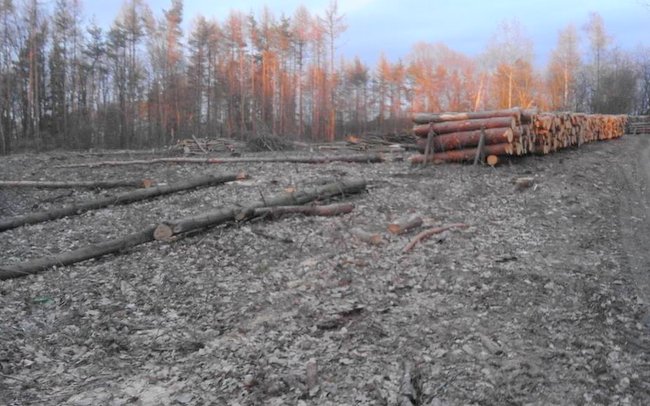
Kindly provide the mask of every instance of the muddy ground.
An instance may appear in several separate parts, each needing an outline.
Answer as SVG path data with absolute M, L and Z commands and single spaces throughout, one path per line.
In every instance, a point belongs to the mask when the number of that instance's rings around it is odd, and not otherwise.
M 650 139 L 628 136 L 620 140 L 597 143 L 543 157 L 526 157 L 494 168 L 448 165 L 414 169 L 404 162 L 373 164 L 257 164 L 213 166 L 163 165 L 66 170 L 55 165 L 103 159 L 72 152 L 0 157 L 0 173 L 4 179 L 101 179 L 150 177 L 166 183 L 200 174 L 246 169 L 253 177 L 250 181 L 197 190 L 7 231 L 0 234 L 0 264 L 14 263 L 123 235 L 159 222 L 269 195 L 289 187 L 302 188 L 322 178 L 361 177 L 371 182 L 367 193 L 349 198 L 357 206 L 353 214 L 332 218 L 290 216 L 277 220 L 222 226 L 169 243 L 149 243 L 121 253 L 24 278 L 0 282 L 0 404 L 141 405 L 521 405 L 635 405 L 650 404 L 649 217 Z M 406 255 L 401 250 L 415 233 L 397 237 L 386 234 L 384 246 L 370 246 L 349 235 L 353 227 L 382 231 L 388 222 L 407 213 L 421 214 L 427 227 L 463 221 L 472 227 L 428 240 Z M 16 215 L 116 191 L 12 190 L 0 190 L 0 217 Z M 534 175 L 537 186 L 520 192 L 513 189 L 513 179 Z

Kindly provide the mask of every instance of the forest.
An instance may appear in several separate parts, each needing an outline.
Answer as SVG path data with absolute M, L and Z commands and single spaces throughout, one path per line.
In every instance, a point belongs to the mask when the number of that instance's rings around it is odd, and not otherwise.
M 168 8 L 157 14 L 144 0 L 125 0 L 111 27 L 102 27 L 85 15 L 82 0 L 59 0 L 49 5 L 37 0 L 0 0 L 0 155 L 27 150 L 163 147 L 187 137 L 230 137 L 243 140 L 269 134 L 305 141 L 331 141 L 348 134 L 369 132 L 388 133 L 405 131 L 414 111 L 472 111 L 515 107 L 598 113 L 648 114 L 650 110 L 650 47 L 640 45 L 632 51 L 623 50 L 607 30 L 602 16 L 595 12 L 555 33 L 558 39 L 545 67 L 535 66 L 534 45 L 518 19 L 505 20 L 496 26 L 492 38 L 476 38 L 486 44 L 481 55 L 469 56 L 436 42 L 415 43 L 406 57 L 393 61 L 380 54 L 374 67 L 358 57 L 346 58 L 337 49 L 348 25 L 335 0 L 318 16 L 302 5 L 289 16 L 275 16 L 268 8 L 252 14 L 234 10 L 216 20 L 197 15 L 189 24 L 184 23 L 183 0 L 171 0 Z

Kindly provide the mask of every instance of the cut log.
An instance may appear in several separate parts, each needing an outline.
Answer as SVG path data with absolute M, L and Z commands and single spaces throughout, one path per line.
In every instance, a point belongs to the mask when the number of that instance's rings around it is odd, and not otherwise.
M 111 166 L 146 165 L 165 163 L 170 164 L 218 164 L 241 163 L 294 163 L 317 164 L 323 164 L 335 162 L 358 163 L 374 163 L 383 162 L 390 159 L 380 154 L 364 154 L 360 155 L 322 156 L 291 157 L 287 156 L 275 157 L 250 157 L 194 158 L 184 157 L 158 158 L 147 160 L 111 161 L 89 162 L 85 163 L 60 165 L 54 168 L 69 168 Z
M 459 121 L 491 118 L 500 117 L 514 117 L 519 122 L 521 113 L 521 109 L 517 108 L 511 109 L 474 112 L 450 113 L 418 113 L 414 115 L 413 120 L 414 124 L 420 124 L 437 123 L 453 121 Z
M 433 154 L 429 159 L 429 163 L 456 162 L 462 162 L 474 160 L 477 152 L 477 148 L 470 148 L 472 149 L 454 150 Z M 484 146 L 484 151 L 485 155 L 512 155 L 514 152 L 512 144 L 498 144 L 494 145 L 488 145 Z M 424 163 L 424 155 L 419 154 L 408 158 L 412 165 Z
M 112 188 L 130 187 L 141 188 L 148 188 L 155 185 L 155 181 L 148 179 L 143 179 L 139 180 L 132 180 L 100 181 L 32 181 L 26 180 L 14 181 L 4 180 L 0 181 L 0 188 L 43 188 L 48 189 L 71 188 L 105 189 Z
M 471 148 L 477 146 L 480 140 L 481 134 L 481 130 L 474 131 L 451 133 L 433 137 L 433 146 L 435 151 L 442 152 L 452 150 Z M 512 143 L 518 131 L 514 131 L 510 128 L 485 129 L 485 144 L 489 145 L 505 143 Z M 426 144 L 427 140 L 423 138 L 419 138 L 416 142 L 421 152 L 425 151 Z
M 310 216 L 334 216 L 351 213 L 355 206 L 350 203 L 341 203 L 339 204 L 335 204 L 319 206 L 318 205 L 308 206 L 289 206 L 267 207 L 258 208 L 254 210 L 253 217 L 266 217 L 277 218 L 287 214 L 300 214 Z
M 495 118 L 491 118 L 460 121 L 453 121 L 437 123 L 431 126 L 427 124 L 414 126 L 414 132 L 417 136 L 426 137 L 431 127 L 437 135 L 478 130 L 482 128 L 488 129 L 495 128 L 508 128 L 515 129 L 517 126 L 516 120 L 512 117 L 497 117 Z
M 102 243 L 90 245 L 85 247 L 51 256 L 39 258 L 22 263 L 11 265 L 0 266 L 0 280 L 3 280 L 31 275 L 56 266 L 65 266 L 86 260 L 122 251 L 131 247 L 146 243 L 154 240 L 153 235 L 155 227 L 150 227 L 142 231 L 130 234 L 124 237 L 107 241 Z
M 390 233 L 397 235 L 403 234 L 422 225 L 423 221 L 420 216 L 414 215 L 415 216 L 406 217 L 389 224 L 387 228 Z
M 141 189 L 117 195 L 70 205 L 45 211 L 27 214 L 19 216 L 0 219 L 0 231 L 5 231 L 25 225 L 38 223 L 62 218 L 67 216 L 76 215 L 90 210 L 94 210 L 113 205 L 120 205 L 148 199 L 185 190 L 216 185 L 232 181 L 246 179 L 248 174 L 242 172 L 223 175 L 208 175 L 176 183 L 171 185 L 159 186 L 145 189 Z
M 488 165 L 493 167 L 497 165 L 499 161 L 499 157 L 496 155 L 488 155 L 487 159 L 486 157 L 486 162 Z
M 380 245 L 384 243 L 383 237 L 378 233 L 369 232 L 364 230 L 360 228 L 354 228 L 349 231 L 354 237 L 366 243 L 373 245 Z
M 436 227 L 423 231 L 417 235 L 404 247 L 403 252 L 405 253 L 409 252 L 419 243 L 429 238 L 434 235 L 439 234 L 445 231 L 453 229 L 464 229 L 469 227 L 469 225 L 461 223 L 457 223 L 441 227 Z
M 133 233 L 124 237 L 85 247 L 68 252 L 32 260 L 18 264 L 0 266 L 0 280 L 3 280 L 25 276 L 37 273 L 55 266 L 64 266 L 124 250 L 156 239 L 156 234 L 160 225 L 147 228 L 139 232 Z M 328 198 L 341 195 L 358 192 L 365 189 L 366 182 L 356 180 L 328 184 L 310 191 L 279 195 L 262 201 L 262 204 L 274 204 L 278 206 L 294 204 L 303 204 L 314 200 Z M 200 224 L 198 228 L 216 225 L 234 220 L 237 213 L 241 211 L 253 211 L 260 207 L 258 201 L 249 205 L 239 206 L 208 213 L 203 217 L 210 217 L 212 221 L 194 222 Z M 163 224 L 183 223 L 184 219 L 176 222 L 172 221 Z M 190 229 L 186 228 L 186 232 L 197 228 Z
M 366 182 L 361 180 L 351 180 L 332 183 L 311 189 L 282 194 L 274 197 L 249 204 L 243 208 L 236 207 L 218 210 L 182 219 L 165 222 L 157 226 L 154 236 L 157 240 L 167 240 L 176 235 L 234 220 L 242 221 L 255 216 L 255 210 L 259 208 L 280 206 L 301 205 L 317 200 L 330 198 L 334 196 L 358 193 L 366 189 Z

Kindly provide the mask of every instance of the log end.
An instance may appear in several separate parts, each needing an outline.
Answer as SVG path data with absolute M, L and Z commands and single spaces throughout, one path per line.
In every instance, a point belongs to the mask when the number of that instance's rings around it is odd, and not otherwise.
M 244 180 L 249 179 L 250 176 L 249 176 L 247 172 L 243 171 L 240 171 L 236 176 L 236 180 Z
M 497 165 L 499 161 L 499 159 L 497 155 L 489 155 L 486 160 L 487 164 L 493 167 Z
M 155 228 L 154 233 L 154 239 L 160 241 L 169 241 L 172 237 L 174 233 L 172 228 L 169 224 L 162 223 Z
M 142 188 L 149 188 L 155 186 L 156 182 L 152 179 L 151 179 L 146 178 L 141 181 L 140 186 Z

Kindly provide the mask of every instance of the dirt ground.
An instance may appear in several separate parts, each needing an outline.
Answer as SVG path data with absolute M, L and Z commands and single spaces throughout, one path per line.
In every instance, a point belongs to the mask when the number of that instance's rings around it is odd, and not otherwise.
M 60 164 L 102 159 L 72 152 L 0 157 L 0 174 L 3 179 L 101 179 L 150 177 L 166 183 L 200 174 L 246 169 L 253 179 L 174 195 L 11 230 L 0 234 L 0 264 L 14 263 L 128 234 L 159 222 L 269 195 L 291 186 L 301 188 L 322 178 L 361 177 L 371 182 L 367 193 L 349 198 L 357 206 L 352 214 L 333 218 L 293 217 L 218 227 L 170 243 L 154 242 L 121 253 L 28 277 L 0 282 L 0 404 L 156 405 L 650 405 L 650 285 L 648 276 L 650 239 L 650 139 L 628 136 L 616 141 L 591 144 L 548 156 L 519 159 L 495 168 L 450 165 L 414 169 L 404 162 L 373 164 L 258 164 L 214 166 L 162 165 L 84 169 L 53 168 Z M 409 213 L 422 215 L 426 227 L 464 221 L 472 227 L 428 240 L 406 255 L 401 250 L 415 233 L 397 237 L 385 234 L 386 244 L 370 246 L 349 235 L 353 227 L 382 231 L 388 222 Z M 16 215 L 115 191 L 0 190 L 0 216 Z M 512 180 L 522 176 L 535 176 L 537 186 L 516 192 Z

